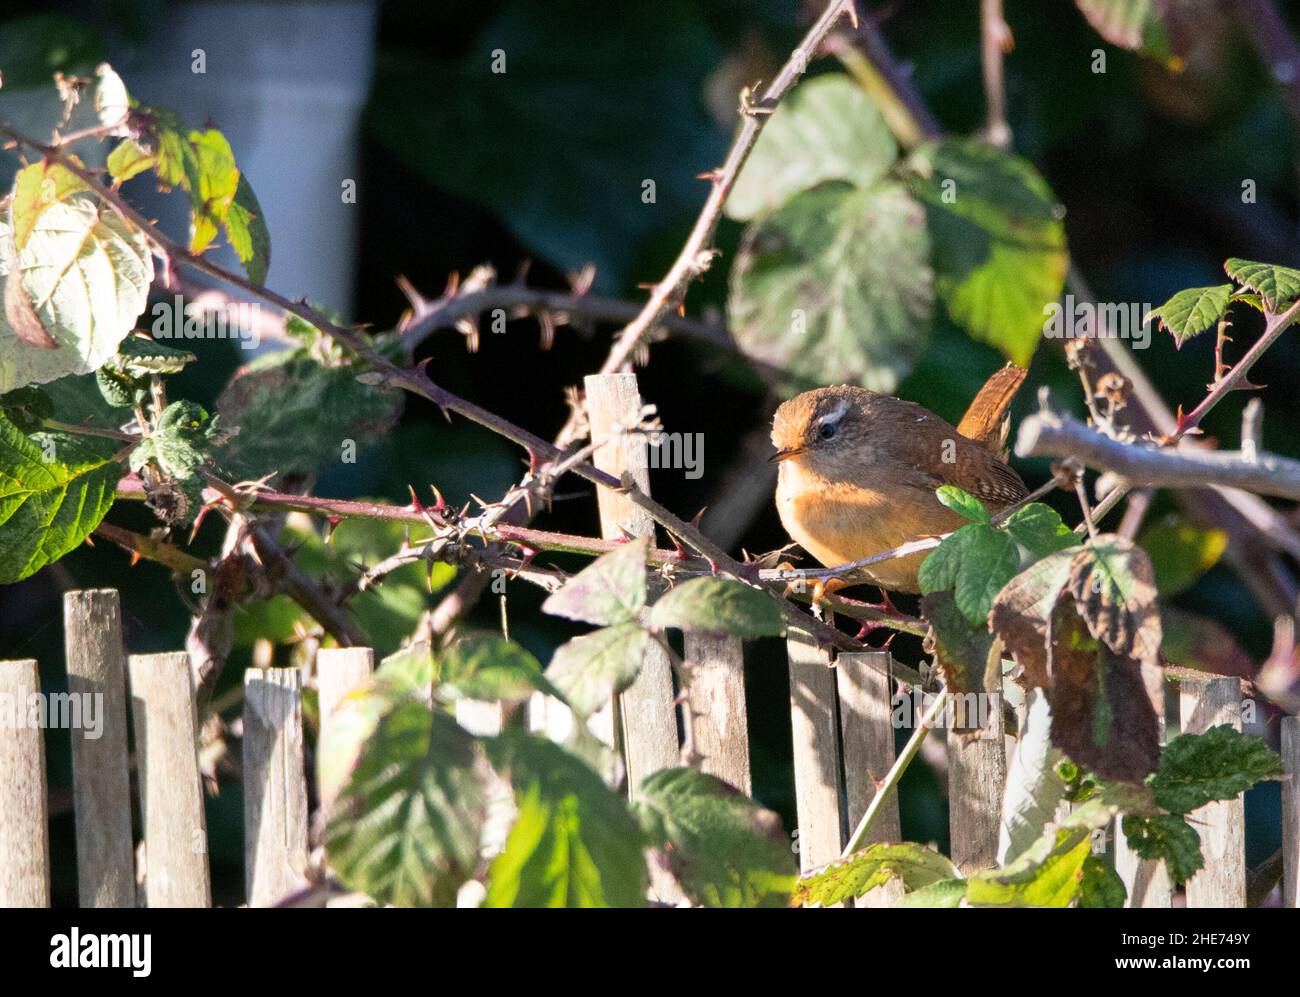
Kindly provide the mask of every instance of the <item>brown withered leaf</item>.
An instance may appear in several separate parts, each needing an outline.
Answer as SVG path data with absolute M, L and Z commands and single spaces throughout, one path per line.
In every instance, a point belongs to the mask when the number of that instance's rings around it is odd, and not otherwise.
M 985 674 L 995 636 L 984 629 L 973 626 L 957 606 L 952 591 L 946 590 L 925 595 L 920 601 L 920 612 L 929 627 L 923 644 L 925 652 L 932 655 L 948 691 L 953 694 L 985 693 Z M 972 711 L 955 711 L 954 730 L 962 734 L 979 729 L 977 724 L 958 723 L 957 719 Z
M 1145 552 L 1131 541 L 1113 534 L 1105 534 L 1090 540 L 1071 562 L 1068 586 L 1091 635 L 1119 655 L 1153 663 L 1159 651 L 1162 634 L 1153 566 Z
M 1077 548 L 1054 553 L 1042 558 L 1013 578 L 995 597 L 989 619 L 990 630 L 1001 638 L 1006 650 L 1022 669 L 1018 681 L 1026 688 L 1045 687 L 1050 683 L 1047 662 L 1048 625 L 1052 611 L 1067 581 L 1072 559 Z
M 1052 612 L 1047 668 L 1053 682 L 1048 693 L 1052 713 L 1051 742 L 1077 764 L 1106 779 L 1138 783 L 1157 767 L 1159 759 L 1157 720 L 1142 680 L 1141 665 L 1136 658 L 1116 653 L 1102 641 L 1093 637 L 1073 598 L 1063 594 Z
M 52 338 L 37 312 L 23 283 L 22 273 L 11 245 L 6 245 L 3 250 L 9 259 L 8 272 L 5 278 L 3 291 L 4 316 L 19 338 L 31 345 L 48 349 L 59 349 L 59 344 Z

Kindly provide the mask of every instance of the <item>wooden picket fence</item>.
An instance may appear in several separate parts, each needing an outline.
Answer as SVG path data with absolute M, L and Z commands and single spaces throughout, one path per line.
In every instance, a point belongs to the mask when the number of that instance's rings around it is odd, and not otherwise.
M 99 737 L 72 728 L 72 785 L 80 905 L 84 907 L 210 906 L 211 896 L 193 681 L 185 653 L 128 655 L 123 643 L 118 592 L 110 589 L 66 593 L 65 626 L 68 694 L 102 696 Z M 787 642 L 799 861 L 805 871 L 837 859 L 895 759 L 894 696 L 910 691 L 890 678 L 893 665 L 887 652 L 831 655 L 793 631 Z M 270 906 L 303 888 L 308 867 L 312 825 L 301 699 L 306 687 L 316 689 L 323 737 L 343 697 L 366 684 L 374 665 L 370 648 L 318 650 L 313 668 L 249 668 L 244 677 L 242 748 L 246 903 Z M 43 730 L 22 723 L 0 726 L 0 906 L 46 906 L 50 901 L 48 813 Z M 702 768 L 749 794 L 752 788 L 742 642 L 727 636 L 686 634 L 684 657 L 692 676 L 687 704 Z M 932 736 L 931 749 L 945 752 L 952 860 L 963 873 L 996 865 L 1002 797 L 1015 741 L 1002 730 L 1003 713 L 995 708 L 985 737 Z M 667 657 L 650 657 L 599 733 L 622 748 L 630 787 L 650 773 L 679 763 L 680 734 L 672 671 Z M 1185 902 L 1190 907 L 1244 907 L 1247 896 L 1244 802 L 1240 799 L 1209 804 L 1194 815 L 1207 865 L 1186 885 Z M 644 438 L 619 432 L 638 420 L 642 404 L 633 374 L 587 378 L 586 390 L 594 441 L 622 436 L 621 445 L 597 448 L 595 461 L 610 473 L 629 472 L 643 490 L 649 487 Z M 1177 709 L 1168 711 L 1167 729 L 1195 733 L 1226 722 L 1241 730 L 1243 697 L 1239 679 L 1184 673 L 1177 680 Z M 1296 907 L 1300 852 L 1300 719 L 1283 718 L 1283 904 Z M 1161 864 L 1138 860 L 1115 832 L 1108 847 L 1134 906 L 1166 907 L 1176 899 Z M 653 534 L 653 522 L 625 496 L 600 490 L 601 529 L 606 537 Z M 0 661 L 0 703 L 24 704 L 40 692 L 36 660 Z M 557 702 L 537 696 L 528 706 L 530 728 L 560 738 L 574 719 Z M 467 729 L 484 735 L 499 730 L 506 717 L 495 703 L 460 702 L 456 716 Z M 900 839 L 898 794 L 893 793 L 872 828 L 872 840 Z M 891 884 L 860 900 L 859 906 L 885 906 L 899 894 Z M 651 887 L 661 899 L 676 899 L 673 883 L 656 877 Z M 143 847 L 138 849 L 134 828 L 142 828 Z
M 118 592 L 108 589 L 68 592 L 64 602 L 69 694 L 102 696 L 96 738 L 71 729 L 74 815 L 80 904 L 87 907 L 209 907 L 211 898 L 193 683 L 184 653 L 126 655 L 122 641 Z M 804 870 L 835 860 L 894 760 L 893 688 L 887 652 L 840 655 L 833 668 L 826 651 L 792 637 L 788 644 L 799 854 Z M 341 699 L 368 682 L 374 659 L 369 648 L 320 649 L 310 676 L 302 668 L 250 668 L 245 672 L 242 735 L 246 901 L 251 906 L 272 906 L 305 886 L 311 825 L 301 697 L 308 684 L 318 691 L 322 729 L 328 726 Z M 43 731 L 19 723 L 0 728 L 0 906 L 46 906 L 51 901 Z M 685 654 L 694 675 L 689 700 L 702 767 L 748 793 L 752 786 L 740 640 L 691 635 Z M 952 859 L 964 873 L 992 865 L 997 856 L 1001 799 L 1014 740 L 1000 732 L 1001 711 L 994 711 L 992 736 L 967 739 L 951 734 L 946 745 Z M 1207 866 L 1186 885 L 1185 903 L 1192 907 L 1245 906 L 1247 887 L 1243 800 L 1210 804 L 1195 815 Z M 619 712 L 629 773 L 677 763 L 679 745 L 671 678 L 648 673 L 623 695 Z M 1224 722 L 1241 728 L 1241 686 L 1235 677 L 1182 678 L 1180 683 L 1178 727 L 1196 732 Z M 1296 774 L 1300 769 L 1300 720 L 1287 716 L 1281 731 L 1285 764 L 1283 903 L 1295 907 L 1300 855 L 1300 816 Z M 1112 839 L 1113 858 L 1135 906 L 1171 906 L 1175 896 L 1160 864 L 1136 860 L 1118 833 Z M 21 705 L 40 692 L 37 661 L 0 661 L 0 701 Z M 562 737 L 572 719 L 559 704 L 539 697 L 530 705 L 530 728 Z M 461 723 L 480 735 L 499 731 L 504 718 L 496 704 L 463 702 L 457 707 Z M 872 840 L 899 840 L 898 799 L 893 794 L 873 827 Z M 671 724 L 648 732 L 638 711 L 652 694 Z M 860 906 L 885 906 L 899 894 L 885 886 L 862 900 Z M 137 792 L 133 797 L 127 716 L 133 733 Z M 139 868 L 133 826 L 144 828 Z M 658 895 L 672 900 L 672 884 L 656 882 Z M 133 798 L 139 801 L 139 822 L 133 821 Z

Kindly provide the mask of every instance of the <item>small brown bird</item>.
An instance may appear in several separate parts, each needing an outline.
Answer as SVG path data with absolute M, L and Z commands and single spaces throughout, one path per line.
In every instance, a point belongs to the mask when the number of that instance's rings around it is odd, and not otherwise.
M 826 387 L 805 392 L 782 404 L 775 414 L 771 439 L 778 451 L 769 460 L 781 463 L 776 498 L 780 519 L 791 537 L 825 566 L 835 566 L 890 550 L 916 538 L 955 530 L 967 521 L 941 504 L 934 493 L 943 484 L 954 484 L 981 500 L 993 513 L 1024 498 L 1028 491 L 1019 476 L 1006 464 L 1004 449 L 1009 428 L 1008 407 L 1027 372 L 1010 363 L 987 381 L 956 428 L 921 405 L 854 386 Z M 914 593 L 919 591 L 917 576 L 925 552 L 872 565 L 861 574 L 884 589 Z

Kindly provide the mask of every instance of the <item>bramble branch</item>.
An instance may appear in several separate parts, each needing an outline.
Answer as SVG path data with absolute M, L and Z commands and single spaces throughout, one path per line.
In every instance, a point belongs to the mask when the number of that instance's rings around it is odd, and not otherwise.
M 687 285 L 707 269 L 716 253 L 712 243 L 723 209 L 741 169 L 755 145 L 762 129 L 779 102 L 801 77 L 831 31 L 842 17 L 847 17 L 856 28 L 858 21 L 854 0 L 832 0 L 759 99 L 742 103 L 743 122 L 723 164 L 710 174 L 712 188 L 704 206 L 681 251 L 665 277 L 654 286 L 649 300 L 639 313 L 623 330 L 600 371 L 604 374 L 617 372 L 624 366 L 663 316 L 682 302 Z
M 1178 450 L 1160 448 L 1138 442 L 1127 443 L 1112 438 L 1063 413 L 1043 411 L 1025 419 L 1020 426 L 1015 448 L 1016 455 L 1023 458 L 1074 456 L 1093 468 L 1113 472 L 1131 486 L 1186 488 L 1213 486 L 1240 488 L 1258 494 L 1300 500 L 1300 461 L 1260 452 L 1251 457 L 1244 452 L 1209 451 L 1186 447 Z

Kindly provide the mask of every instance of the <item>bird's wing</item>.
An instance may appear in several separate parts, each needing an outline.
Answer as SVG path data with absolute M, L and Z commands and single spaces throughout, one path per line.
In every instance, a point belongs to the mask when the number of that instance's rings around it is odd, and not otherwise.
M 959 434 L 982 445 L 992 452 L 1005 455 L 1004 450 L 1010 425 L 1008 411 L 1010 404 L 1026 377 L 1027 371 L 1023 368 L 1009 363 L 990 377 L 973 400 L 956 428 Z

